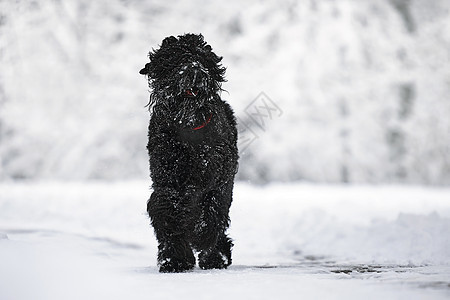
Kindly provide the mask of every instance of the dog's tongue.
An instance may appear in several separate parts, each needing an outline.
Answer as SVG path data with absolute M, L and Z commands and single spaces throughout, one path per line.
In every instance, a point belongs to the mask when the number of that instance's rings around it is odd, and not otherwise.
M 193 97 L 197 96 L 198 92 L 199 91 L 194 91 L 191 89 L 187 89 L 186 92 L 186 94 L 190 96 L 195 96 Z

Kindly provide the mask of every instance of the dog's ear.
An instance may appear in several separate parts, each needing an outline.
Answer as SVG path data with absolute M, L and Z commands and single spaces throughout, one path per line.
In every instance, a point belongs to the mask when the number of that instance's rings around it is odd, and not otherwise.
M 163 41 L 161 46 L 163 47 L 166 46 L 177 43 L 178 41 L 178 39 L 176 37 L 172 36 L 165 38 Z
M 149 69 L 150 63 L 146 63 L 145 67 L 139 71 L 140 74 L 145 75 L 149 74 Z

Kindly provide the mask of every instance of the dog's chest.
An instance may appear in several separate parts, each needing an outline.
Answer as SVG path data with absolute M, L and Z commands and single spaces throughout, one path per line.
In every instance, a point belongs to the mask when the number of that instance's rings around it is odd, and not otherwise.
M 177 174 L 178 179 L 185 183 L 190 182 L 202 182 L 205 184 L 212 181 L 217 175 L 217 170 L 218 170 L 216 158 L 217 158 L 216 145 L 207 138 L 208 142 L 198 134 L 193 137 L 189 135 L 183 136 L 188 140 L 179 141 L 179 151 L 174 162 L 178 171 Z
M 188 146 L 191 144 L 192 146 L 200 144 L 207 142 L 207 140 L 209 140 L 208 130 L 207 128 L 203 128 L 199 130 L 193 130 L 189 128 L 180 128 L 178 129 L 177 130 L 177 138 L 179 142 L 185 144 Z
M 181 128 L 177 129 L 177 138 L 179 142 L 184 144 L 187 146 L 191 145 L 195 147 L 196 145 L 207 144 L 214 144 L 215 135 L 213 131 L 210 126 L 208 126 L 200 129 L 195 130 L 188 128 Z

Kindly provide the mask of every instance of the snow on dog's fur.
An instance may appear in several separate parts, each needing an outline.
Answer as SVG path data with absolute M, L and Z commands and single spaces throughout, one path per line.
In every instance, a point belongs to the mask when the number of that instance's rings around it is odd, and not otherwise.
M 160 48 L 149 53 L 150 62 L 139 72 L 148 76 L 148 81 L 151 92 L 149 105 L 151 113 L 149 128 L 149 139 L 147 147 L 150 159 L 150 171 L 153 184 L 153 192 L 146 207 L 158 241 L 158 262 L 161 272 L 182 272 L 194 268 L 195 264 L 194 250 L 199 251 L 199 266 L 204 269 L 225 268 L 231 264 L 232 241 L 225 233 L 229 225 L 229 210 L 232 200 L 232 193 L 238 158 L 236 121 L 231 107 L 220 98 L 221 84 L 224 80 L 225 69 L 220 63 L 221 59 L 204 40 L 202 35 L 187 34 L 177 37 L 171 36 L 164 39 Z

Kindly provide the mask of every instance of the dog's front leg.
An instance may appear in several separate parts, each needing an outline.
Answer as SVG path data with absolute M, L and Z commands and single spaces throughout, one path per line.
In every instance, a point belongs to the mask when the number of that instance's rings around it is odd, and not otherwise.
M 201 204 L 202 212 L 196 226 L 197 241 L 196 242 L 198 250 L 201 250 L 199 257 L 199 266 L 203 269 L 220 269 L 227 268 L 231 263 L 231 249 L 233 245 L 232 240 L 226 235 L 226 231 L 229 225 L 229 210 L 231 202 L 232 192 L 232 182 L 225 185 L 220 189 L 212 191 L 206 194 Z
M 188 235 L 189 225 L 186 221 L 186 211 L 181 202 L 180 196 L 176 190 L 172 188 L 155 188 L 147 204 L 147 210 L 152 222 L 159 245 L 158 248 L 158 264 L 160 268 L 160 272 L 183 272 L 193 269 L 195 265 L 195 258 L 192 249 L 188 240 Z

